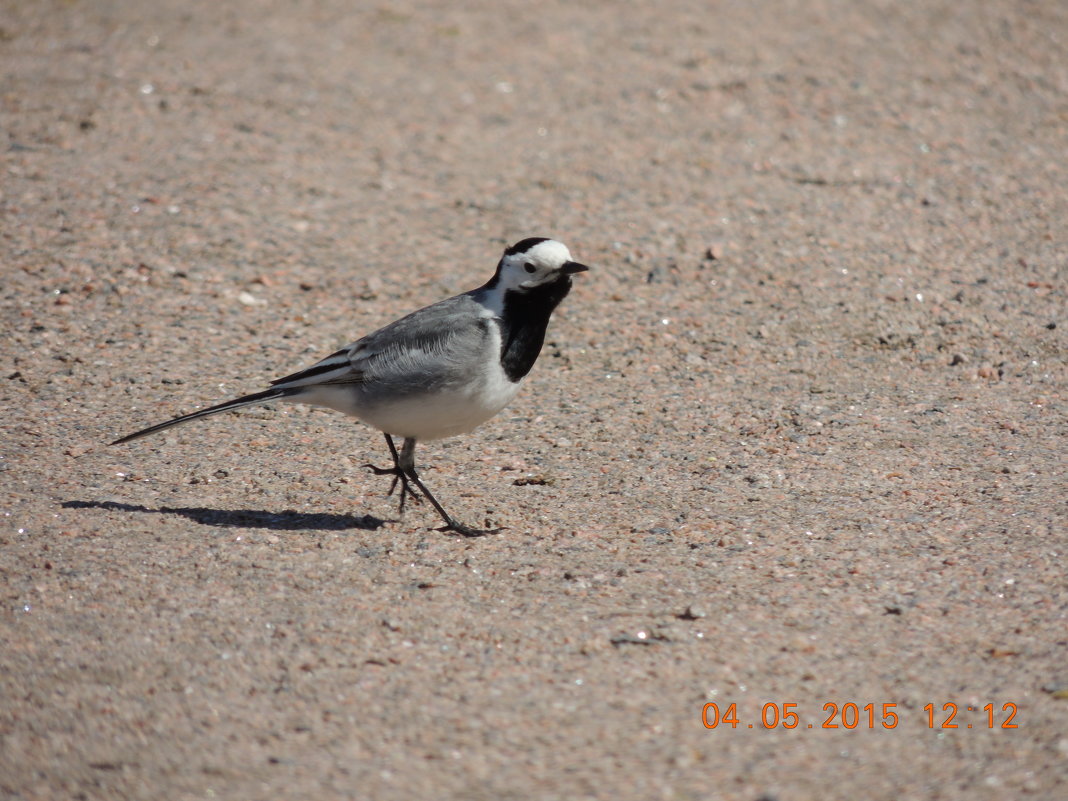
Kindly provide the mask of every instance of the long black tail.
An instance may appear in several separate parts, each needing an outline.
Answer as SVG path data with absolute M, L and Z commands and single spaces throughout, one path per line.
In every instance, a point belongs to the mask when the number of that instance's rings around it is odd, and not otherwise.
M 300 388 L 275 388 L 261 392 L 248 395 L 149 427 L 116 440 L 109 444 L 114 445 L 126 443 L 161 431 L 172 427 L 215 414 L 240 408 L 259 404 L 286 397 L 297 393 Z

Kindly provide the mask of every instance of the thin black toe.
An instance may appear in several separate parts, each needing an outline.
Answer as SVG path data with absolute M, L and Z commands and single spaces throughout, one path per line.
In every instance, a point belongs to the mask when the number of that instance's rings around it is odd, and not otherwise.
M 505 529 L 505 527 L 501 527 L 490 529 L 480 529 L 467 526 L 456 521 L 452 521 L 444 526 L 438 527 L 434 530 L 449 534 L 469 538 L 473 538 L 497 534 Z
M 392 496 L 399 482 L 401 486 L 401 490 L 399 494 L 399 510 L 403 513 L 406 500 L 409 496 L 416 503 L 420 503 L 422 499 L 421 495 L 415 492 L 410 485 L 408 476 L 398 467 L 381 468 L 369 463 L 362 465 L 376 475 L 393 475 L 393 480 L 386 497 Z

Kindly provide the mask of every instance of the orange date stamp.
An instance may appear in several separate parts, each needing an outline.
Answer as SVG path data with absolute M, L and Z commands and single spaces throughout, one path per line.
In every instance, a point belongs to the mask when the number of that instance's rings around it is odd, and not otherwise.
M 803 718 L 797 702 L 769 702 L 762 705 L 759 716 L 750 722 L 743 721 L 739 716 L 736 701 L 722 706 L 711 701 L 702 706 L 701 721 L 705 728 L 821 729 L 895 729 L 899 724 L 903 712 L 899 712 L 897 703 L 884 703 L 828 702 L 822 705 L 822 712 L 807 722 Z M 1020 727 L 1014 721 L 1018 712 L 1018 705 L 1012 701 L 1001 704 L 989 703 L 979 706 L 947 702 L 940 705 L 932 702 L 924 705 L 922 721 L 931 729 L 945 730 L 958 729 L 1015 729 Z

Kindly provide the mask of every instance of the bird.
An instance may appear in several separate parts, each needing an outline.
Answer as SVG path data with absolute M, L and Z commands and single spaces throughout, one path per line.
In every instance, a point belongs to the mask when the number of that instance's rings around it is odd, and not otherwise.
M 400 483 L 399 510 L 403 515 L 406 497 L 419 501 L 413 486 L 429 501 L 445 524 L 436 530 L 471 537 L 500 532 L 467 526 L 455 519 L 425 486 L 415 467 L 416 444 L 468 433 L 500 412 L 515 397 L 541 352 L 552 312 L 571 291 L 572 277 L 590 268 L 574 260 L 563 242 L 543 237 L 529 237 L 505 248 L 492 277 L 482 286 L 414 311 L 338 350 L 309 367 L 270 382 L 270 388 L 214 405 L 134 432 L 109 443 L 117 446 L 193 421 L 240 408 L 277 401 L 301 403 L 339 411 L 384 433 L 393 466 L 363 465 L 377 475 L 393 476 L 389 497 Z M 394 437 L 403 440 L 398 449 Z

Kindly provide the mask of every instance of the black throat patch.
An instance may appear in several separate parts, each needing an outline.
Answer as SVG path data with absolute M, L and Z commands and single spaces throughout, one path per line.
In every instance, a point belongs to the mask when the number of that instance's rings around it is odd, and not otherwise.
M 562 275 L 556 280 L 528 291 L 511 290 L 505 293 L 503 303 L 503 312 L 500 322 L 502 339 L 501 354 L 501 365 L 509 380 L 517 382 L 528 374 L 541 351 L 551 313 L 570 291 L 572 284 L 570 276 Z

